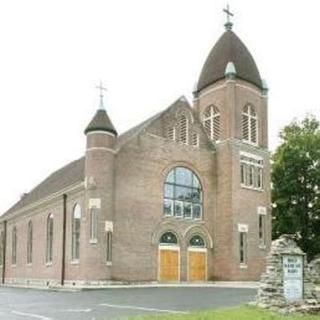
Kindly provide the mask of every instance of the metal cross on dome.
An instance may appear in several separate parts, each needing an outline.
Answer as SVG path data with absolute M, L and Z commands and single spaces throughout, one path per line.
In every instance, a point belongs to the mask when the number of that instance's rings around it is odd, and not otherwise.
M 104 90 L 106 93 L 107 89 L 107 88 L 104 87 L 102 81 L 100 81 L 100 83 L 97 87 L 96 85 L 97 90 L 98 88 L 100 92 L 100 107 L 98 108 L 103 109 L 104 109 L 104 105 L 103 101 L 104 95 Z
M 225 12 L 227 16 L 227 23 L 230 23 L 230 17 L 232 17 L 235 15 L 230 11 L 230 7 L 228 3 L 227 6 L 227 7 L 223 9 L 223 12 Z

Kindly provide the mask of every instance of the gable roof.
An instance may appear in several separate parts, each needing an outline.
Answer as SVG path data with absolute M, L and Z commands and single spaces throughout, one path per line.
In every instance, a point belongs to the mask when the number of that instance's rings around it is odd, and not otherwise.
M 6 212 L 1 216 L 3 217 L 20 209 L 26 206 L 42 199 L 65 188 L 74 184 L 78 182 L 84 181 L 84 170 L 85 158 L 83 157 L 70 163 L 58 170 L 53 173 L 38 185 L 31 191 L 25 195 L 15 204 Z
M 85 156 L 68 164 L 50 175 L 32 190 L 22 198 L 0 217 L 0 219 L 24 207 L 62 190 L 76 183 L 84 181 L 85 177 Z M 177 105 L 183 105 L 189 107 L 191 107 L 185 97 L 181 97 L 167 108 L 146 120 L 140 124 L 130 129 L 119 136 L 116 143 L 116 149 L 119 149 L 140 133 L 169 109 Z
M 120 148 L 140 133 L 155 121 L 159 118 L 170 109 L 176 106 L 185 107 L 191 108 L 191 107 L 188 101 L 184 96 L 180 96 L 180 97 L 165 109 L 160 112 L 149 118 L 143 122 L 127 131 L 118 137 L 116 147 Z

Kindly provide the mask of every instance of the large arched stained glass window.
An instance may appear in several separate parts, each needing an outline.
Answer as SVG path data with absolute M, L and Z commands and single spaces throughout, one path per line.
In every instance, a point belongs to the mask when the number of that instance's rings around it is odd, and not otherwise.
M 164 216 L 173 216 L 181 218 L 192 219 L 202 219 L 202 189 L 199 180 L 195 174 L 190 170 L 184 167 L 176 167 L 169 172 L 166 178 L 164 186 Z

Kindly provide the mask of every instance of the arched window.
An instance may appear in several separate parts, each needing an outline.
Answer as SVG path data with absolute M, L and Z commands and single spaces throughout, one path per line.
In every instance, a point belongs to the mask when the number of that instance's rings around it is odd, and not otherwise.
M 208 106 L 205 111 L 203 115 L 203 125 L 208 136 L 212 141 L 218 141 L 220 138 L 220 113 L 218 108 L 214 106 Z
M 160 239 L 160 244 L 169 244 L 173 245 L 174 244 L 178 244 L 178 242 L 177 238 L 175 234 L 171 232 L 167 232 L 163 234 Z
M 47 234 L 46 253 L 46 261 L 47 263 L 51 263 L 52 262 L 53 254 L 53 227 L 54 217 L 52 213 L 48 215 L 47 222 Z
M 80 235 L 81 215 L 81 208 L 79 204 L 75 204 L 73 211 L 72 222 L 72 260 L 78 260 L 80 256 Z
M 181 218 L 192 219 L 201 219 L 202 215 L 202 189 L 199 180 L 195 174 L 190 170 L 184 167 L 176 167 L 169 172 L 166 178 L 164 186 L 164 216 L 173 216 Z
M 113 232 L 109 231 L 107 233 L 107 244 L 106 261 L 108 262 L 112 262 L 112 233 Z
M 27 264 L 31 264 L 32 262 L 32 257 L 33 239 L 33 228 L 32 221 L 29 221 L 28 225 L 27 236 Z
M 242 137 L 245 141 L 250 143 L 257 144 L 258 142 L 258 120 L 256 112 L 253 106 L 249 105 L 248 105 L 244 107 L 242 115 Z
M 185 115 L 181 115 L 179 118 L 179 141 L 184 144 L 188 144 L 188 120 L 186 116 Z
M 3 259 L 4 255 L 3 257 L 4 243 L 4 233 L 5 232 L 1 231 L 0 236 L 0 266 L 4 265 L 3 264 Z
M 90 241 L 95 242 L 97 241 L 98 227 L 98 208 L 95 206 L 93 206 L 90 210 Z
M 192 237 L 189 242 L 189 246 L 192 247 L 205 247 L 205 243 L 202 237 L 198 235 L 196 235 Z
M 17 230 L 15 226 L 14 226 L 12 230 L 12 264 L 15 265 L 17 261 Z

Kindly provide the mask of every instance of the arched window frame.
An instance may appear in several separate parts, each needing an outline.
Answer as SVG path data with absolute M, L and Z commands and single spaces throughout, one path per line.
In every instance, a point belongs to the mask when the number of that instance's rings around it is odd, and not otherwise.
M 80 258 L 80 238 L 81 218 L 81 207 L 79 204 L 75 204 L 72 215 L 72 248 L 71 257 L 72 261 L 78 261 Z
M 220 129 L 221 131 L 220 124 L 220 113 L 219 108 L 213 105 L 209 105 L 205 110 L 203 114 L 203 120 L 202 118 L 204 128 L 210 140 L 217 142 L 219 141 L 220 137 Z
M 178 244 L 179 244 L 177 235 L 173 232 L 171 231 L 166 231 L 161 234 L 159 241 L 159 245 L 163 245 L 168 246 L 166 245 L 178 246 Z
M 48 264 L 52 263 L 53 257 L 53 241 L 54 223 L 54 215 L 51 213 L 50 213 L 47 218 L 47 233 L 46 252 L 46 263 Z
M 15 225 L 12 230 L 12 258 L 11 256 L 12 260 L 12 265 L 16 265 L 17 261 L 17 229 Z
M 33 225 L 31 219 L 28 223 L 27 238 L 27 264 L 32 264 L 33 246 Z
M 164 183 L 164 193 L 163 204 L 164 216 L 168 217 L 172 216 L 178 218 L 201 220 L 203 215 L 203 190 L 199 179 L 195 172 L 188 168 L 182 166 L 178 166 L 171 169 L 167 174 Z M 183 180 L 188 182 L 184 183 Z
M 192 236 L 189 241 L 188 246 L 192 248 L 206 248 L 206 243 L 203 237 L 204 236 L 198 235 L 200 234 L 196 234 Z
M 250 104 L 248 104 L 243 108 L 242 117 L 242 139 L 246 142 L 254 145 L 258 145 L 258 117 L 256 112 L 255 107 Z

